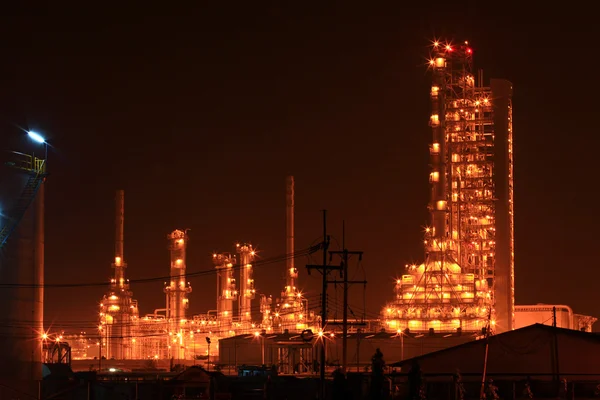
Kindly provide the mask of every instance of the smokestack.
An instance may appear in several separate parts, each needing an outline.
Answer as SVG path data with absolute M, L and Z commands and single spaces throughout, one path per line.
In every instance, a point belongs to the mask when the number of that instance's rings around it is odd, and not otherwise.
M 289 175 L 286 179 L 286 243 L 287 265 L 286 263 L 287 270 L 286 277 L 287 275 L 286 285 L 291 288 L 295 288 L 295 277 L 297 276 L 295 270 L 294 259 L 292 255 L 294 252 L 294 177 Z
M 115 223 L 116 232 L 115 235 L 115 263 L 119 264 L 123 261 L 124 251 L 124 190 L 117 190 L 116 194 Z

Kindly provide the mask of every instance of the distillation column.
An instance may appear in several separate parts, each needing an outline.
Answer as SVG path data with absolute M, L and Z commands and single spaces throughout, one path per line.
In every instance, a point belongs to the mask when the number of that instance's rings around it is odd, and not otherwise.
M 250 326 L 252 319 L 252 301 L 255 297 L 255 291 L 253 275 L 253 269 L 252 262 L 255 256 L 255 252 L 251 244 L 236 244 L 236 248 L 240 258 L 240 286 L 239 307 L 238 309 L 240 321 L 243 328 L 247 328 Z
M 233 303 L 238 295 L 235 282 L 233 267 L 236 261 L 235 256 L 231 256 L 229 253 L 222 253 L 220 254 L 213 254 L 213 261 L 217 270 L 217 317 L 219 326 L 223 332 L 231 330 L 233 319 Z
M 493 112 L 494 140 L 494 174 L 496 231 L 495 238 L 495 290 L 496 332 L 503 332 L 515 329 L 514 278 L 514 208 L 513 185 L 513 140 L 512 117 L 512 97 L 513 87 L 511 82 L 503 79 L 491 79 L 490 84 Z
M 301 330 L 306 328 L 306 324 L 307 318 L 305 314 L 307 307 L 306 299 L 302 295 L 298 288 L 298 271 L 295 266 L 294 259 L 294 198 L 295 192 L 293 175 L 286 178 L 286 275 L 286 284 L 281 296 L 281 303 L 277 306 L 274 317 L 276 325 L 280 330 Z
M 172 357 L 180 359 L 184 358 L 183 327 L 187 321 L 186 318 L 186 310 L 189 304 L 188 294 L 192 291 L 191 285 L 186 280 L 186 251 L 188 238 L 187 231 L 175 230 L 167 236 L 169 245 L 168 246 L 170 253 L 170 280 L 169 285 L 165 287 L 167 312 L 167 318 L 169 322 L 169 333 L 172 338 Z
M 445 125 L 445 76 L 446 61 L 444 57 L 440 56 L 434 59 L 433 82 L 431 93 L 432 114 L 430 120 L 430 124 L 432 131 L 433 140 L 430 149 L 430 157 L 432 170 L 430 175 L 431 191 L 431 197 L 429 207 L 431 218 L 431 236 L 432 240 L 429 247 L 430 256 L 437 260 L 443 259 L 443 245 L 446 235 L 447 194 L 446 181 L 446 148 Z
M 133 347 L 134 338 L 133 334 L 138 315 L 137 302 L 132 299 L 132 293 L 130 289 L 129 280 L 124 276 L 127 265 L 124 260 L 124 190 L 117 190 L 115 201 L 115 255 L 113 264 L 114 274 L 110 282 L 110 289 L 101 302 L 100 319 L 101 324 L 99 328 L 103 338 L 103 354 L 107 358 L 122 359 L 135 358 Z
M 285 300 L 294 301 L 296 296 L 296 280 L 298 277 L 298 271 L 295 266 L 295 261 L 293 257 L 294 249 L 294 196 L 295 194 L 294 179 L 293 175 L 286 178 L 286 253 L 287 257 L 286 266 L 287 271 L 286 275 Z

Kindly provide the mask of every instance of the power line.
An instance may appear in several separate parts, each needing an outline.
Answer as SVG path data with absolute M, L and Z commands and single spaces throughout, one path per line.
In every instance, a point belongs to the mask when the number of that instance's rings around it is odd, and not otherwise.
M 0 289 L 7 288 L 36 288 L 40 287 L 47 288 L 75 288 L 84 287 L 107 286 L 110 284 L 105 281 L 101 282 L 73 283 L 41 284 L 43 285 L 33 284 L 7 283 L 0 283 Z M 321 248 L 321 243 L 290 254 L 286 254 L 258 261 L 252 264 L 254 268 L 284 261 L 291 258 L 299 258 L 313 254 Z M 194 272 L 178 276 L 163 276 L 135 279 L 131 279 L 126 282 L 130 284 L 134 283 L 138 284 L 169 280 L 177 278 L 192 278 L 212 275 L 217 273 L 217 269 L 211 268 L 211 269 Z M 236 264 L 232 267 L 235 271 L 240 269 L 244 266 Z

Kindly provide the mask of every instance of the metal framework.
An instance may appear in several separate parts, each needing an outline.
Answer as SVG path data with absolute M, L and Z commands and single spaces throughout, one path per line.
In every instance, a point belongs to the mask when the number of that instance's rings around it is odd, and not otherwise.
M 482 78 L 480 74 L 477 85 L 473 72 L 472 51 L 467 42 L 457 47 L 447 43 L 434 42 L 433 55 L 429 63 L 432 74 L 430 126 L 432 130 L 432 142 L 430 146 L 430 172 L 431 196 L 429 206 L 431 222 L 425 231 L 425 263 L 407 266 L 407 271 L 396 283 L 396 300 L 385 307 L 383 316 L 386 328 L 400 330 L 480 331 L 484 328 L 495 329 L 497 309 L 502 309 L 503 329 L 511 329 L 514 316 L 514 279 L 512 165 L 512 108 L 510 102 L 510 90 L 494 90 L 494 79 L 491 87 L 481 87 Z M 494 103 L 501 96 L 505 107 L 495 107 Z M 501 81 L 497 88 L 504 89 L 511 83 Z M 502 266 L 497 263 L 497 252 L 503 257 Z M 496 232 L 501 227 L 500 249 Z

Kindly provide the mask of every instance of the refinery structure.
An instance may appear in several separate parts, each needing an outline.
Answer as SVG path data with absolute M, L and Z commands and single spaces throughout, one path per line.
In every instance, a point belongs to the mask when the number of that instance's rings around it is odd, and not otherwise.
M 411 339 L 426 337 L 431 350 L 514 329 L 546 317 L 549 306 L 524 306 L 514 309 L 514 253 L 512 83 L 502 79 L 492 79 L 485 86 L 482 72 L 473 68 L 473 51 L 467 41 L 459 45 L 435 40 L 428 66 L 431 76 L 429 125 L 431 130 L 429 223 L 425 230 L 423 263 L 407 266 L 395 282 L 395 298 L 384 306 L 379 319 L 354 321 L 349 326 L 349 339 L 358 341 L 388 335 L 388 352 L 402 338 L 401 359 L 410 352 Z M 272 362 L 289 367 L 294 350 L 305 363 L 316 358 L 320 348 L 315 341 L 327 336 L 327 347 L 337 347 L 334 338 L 341 332 L 336 324 L 323 323 L 308 303 L 298 284 L 299 271 L 295 264 L 294 231 L 294 177 L 286 178 L 286 282 L 278 299 L 258 291 L 253 275 L 256 251 L 251 243 L 236 243 L 230 251 L 213 253 L 212 262 L 215 269 L 217 292 L 215 309 L 200 315 L 187 315 L 188 296 L 192 289 L 186 278 L 186 251 L 189 239 L 186 230 L 175 230 L 167 236 L 167 246 L 170 253 L 170 281 L 165 283 L 165 307 L 141 317 L 124 273 L 126 266 L 123 250 L 123 191 L 117 192 L 114 273 L 108 292 L 101 301 L 99 330 L 101 334 L 100 353 L 108 359 L 166 359 L 231 358 L 232 350 L 240 360 L 236 343 L 240 340 L 251 340 L 251 346 L 258 346 L 256 338 L 262 338 L 263 351 L 259 362 Z M 312 341 L 313 350 L 307 353 L 301 346 L 295 349 L 280 344 L 308 331 L 318 333 Z M 559 318 L 567 328 L 590 331 L 595 318 L 574 314 L 568 318 Z M 280 342 L 265 355 L 265 338 Z M 229 349 L 220 352 L 219 342 Z M 234 342 L 233 351 L 228 343 L 229 338 Z M 560 316 L 565 306 L 559 306 Z M 435 338 L 450 338 L 438 342 Z
M 229 365 L 250 364 L 277 364 L 281 373 L 316 372 L 317 355 L 324 355 L 333 364 L 340 346 L 344 346 L 344 364 L 347 347 L 356 349 L 347 364 L 355 362 L 357 370 L 370 363 L 372 348 L 380 347 L 389 357 L 401 360 L 482 337 L 552 320 L 555 326 L 590 332 L 597 318 L 576 314 L 567 305 L 515 305 L 512 85 L 508 80 L 492 79 L 484 85 L 483 74 L 473 68 L 473 51 L 467 42 L 459 45 L 434 41 L 428 67 L 431 76 L 429 125 L 431 130 L 429 221 L 425 232 L 423 263 L 406 266 L 394 283 L 395 298 L 383 306 L 379 319 L 346 321 L 347 334 L 342 338 L 339 321 L 323 320 L 316 314 L 321 306 L 309 303 L 307 295 L 300 290 L 299 271 L 294 259 L 328 248 L 324 243 L 297 251 L 294 240 L 294 177 L 286 177 L 285 284 L 276 299 L 261 290 L 260 283 L 255 281 L 254 270 L 261 262 L 255 246 L 248 242 L 233 243 L 230 249 L 212 254 L 205 261 L 213 266 L 216 288 L 215 303 L 202 314 L 190 315 L 189 306 L 192 287 L 188 279 L 187 254 L 190 237 L 187 229 L 176 229 L 166 235 L 165 252 L 170 252 L 169 276 L 164 285 L 164 307 L 143 315 L 131 287 L 125 250 L 125 192 L 118 190 L 115 201 L 115 246 L 108 289 L 99 301 L 97 332 L 86 335 L 49 334 L 43 330 L 43 306 L 44 187 L 47 160 L 13 152 L 2 165 L 2 173 L 10 178 L 0 200 L 10 207 L 1 215 L 0 248 L 2 255 L 0 273 L 3 282 L 26 284 L 4 290 L 4 319 L 32 319 L 32 327 L 6 325 L 0 331 L 0 337 L 13 362 L 29 376 L 40 376 L 41 361 L 50 361 L 66 347 L 73 359 L 90 359 L 109 360 L 168 361 L 180 363 L 201 360 Z M 360 351 L 361 342 L 378 341 L 370 344 L 369 351 Z M 6 377 L 14 372 L 5 367 Z
M 99 355 L 105 359 L 127 360 L 156 359 L 191 360 L 215 356 L 218 352 L 218 341 L 223 338 L 244 334 L 274 333 L 288 331 L 300 332 L 306 329 L 320 329 L 320 321 L 308 308 L 308 301 L 297 286 L 298 271 L 294 263 L 294 178 L 290 175 L 286 180 L 286 281 L 280 297 L 273 304 L 273 298 L 264 294 L 257 294 L 253 274 L 256 251 L 251 243 L 236 243 L 232 252 L 213 253 L 212 260 L 216 274 L 217 297 L 215 309 L 199 315 L 188 315 L 189 295 L 193 290 L 186 278 L 186 254 L 189 238 L 186 230 L 175 230 L 167 235 L 167 248 L 170 253 L 170 281 L 165 283 L 165 308 L 155 310 L 150 314 L 140 316 L 137 302 L 134 298 L 125 272 L 127 267 L 124 255 L 124 191 L 120 190 L 116 193 L 115 238 L 115 253 L 112 265 L 113 271 L 109 289 L 100 302 L 98 329 L 101 339 L 98 343 Z M 257 308 L 260 313 L 252 313 Z M 258 301 L 258 307 L 252 305 Z
M 505 80 L 492 79 L 489 86 L 484 86 L 482 73 L 474 74 L 472 50 L 467 43 L 456 45 L 435 41 L 433 45 L 433 53 L 428 65 L 432 76 L 430 125 L 432 133 L 430 149 L 430 223 L 425 232 L 425 255 L 423 264 L 406 266 L 406 271 L 397 280 L 395 288 L 396 298 L 384 308 L 383 313 L 386 328 L 403 331 L 484 331 L 488 329 L 498 332 L 514 329 L 514 317 L 513 163 L 512 152 L 512 84 Z
M 374 332 L 385 331 L 403 335 L 425 333 L 461 333 L 477 335 L 513 330 L 515 325 L 514 285 L 513 169 L 512 146 L 512 84 L 506 80 L 492 79 L 487 87 L 483 83 L 483 74 L 474 72 L 472 50 L 466 42 L 460 45 L 435 41 L 429 67 L 432 76 L 430 125 L 432 137 L 430 148 L 430 224 L 425 228 L 424 261 L 419 265 L 409 265 L 395 283 L 395 299 L 383 307 L 381 319 L 360 322 Z M 123 192 L 117 194 L 117 238 L 113 277 L 110 290 L 102 300 L 100 329 L 103 335 L 104 354 L 107 358 L 142 359 L 153 358 L 186 360 L 210 353 L 205 337 L 215 338 L 213 348 L 218 355 L 218 341 L 230 337 L 276 334 L 298 334 L 308 329 L 327 335 L 339 333 L 334 325 L 323 324 L 309 309 L 306 299 L 298 287 L 298 271 L 294 261 L 294 211 L 294 179 L 289 176 L 286 181 L 286 284 L 277 302 L 263 294 L 258 295 L 253 275 L 254 249 L 250 243 L 237 243 L 232 251 L 212 254 L 217 286 L 216 310 L 190 317 L 186 313 L 191 286 L 186 279 L 186 251 L 188 237 L 185 231 L 175 230 L 168 237 L 168 248 L 171 253 L 170 280 L 165 286 L 165 307 L 141 318 L 124 274 L 126 264 L 123 257 Z M 253 315 L 252 301 L 259 301 L 260 315 Z M 350 325 L 350 333 L 357 333 L 357 325 Z

